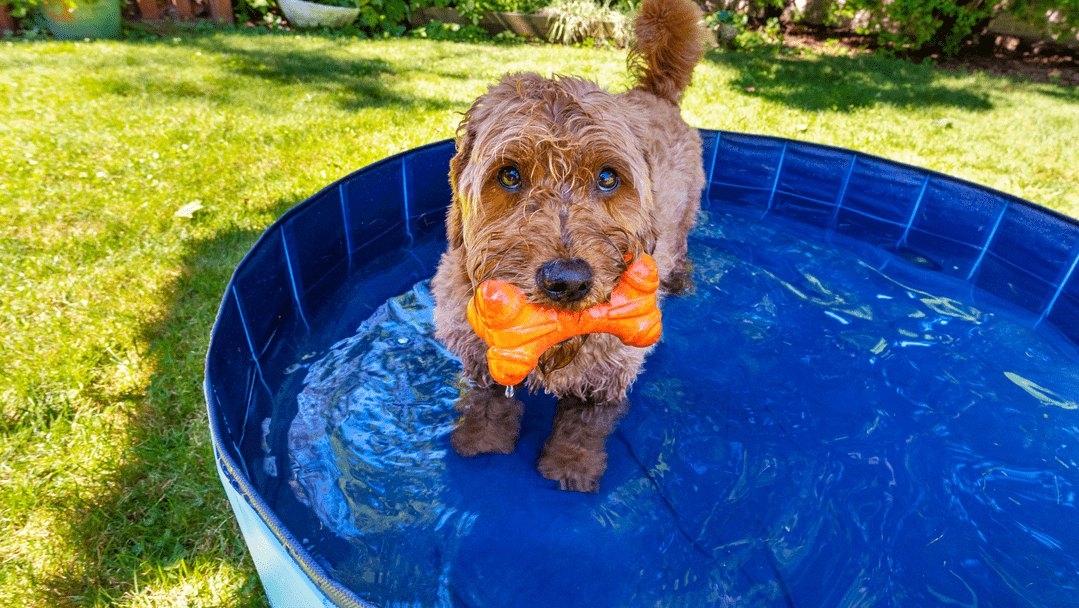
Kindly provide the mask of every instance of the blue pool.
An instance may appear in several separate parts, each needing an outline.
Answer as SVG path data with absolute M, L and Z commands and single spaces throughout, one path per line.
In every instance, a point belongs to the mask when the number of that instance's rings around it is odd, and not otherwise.
M 219 472 L 271 602 L 278 606 L 752 606 L 1069 605 L 1079 588 L 1079 224 L 1021 200 L 945 176 L 843 150 L 759 136 L 706 131 L 704 163 L 709 176 L 700 224 L 690 238 L 697 290 L 664 304 L 664 336 L 631 394 L 632 407 L 608 445 L 611 463 L 597 495 L 559 492 L 535 471 L 535 461 L 552 422 L 553 399 L 529 395 L 521 440 L 513 455 L 459 458 L 449 446 L 459 364 L 432 337 L 430 277 L 444 244 L 442 217 L 450 196 L 446 182 L 421 177 L 444 173 L 454 147 L 447 141 L 405 153 L 352 174 L 299 205 L 268 230 L 240 265 L 224 297 L 208 354 L 206 389 Z

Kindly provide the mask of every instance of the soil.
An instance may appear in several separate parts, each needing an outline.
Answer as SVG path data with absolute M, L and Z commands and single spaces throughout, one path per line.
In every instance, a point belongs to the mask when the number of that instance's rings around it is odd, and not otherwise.
M 997 36 L 978 45 L 973 44 L 963 48 L 957 57 L 945 59 L 934 56 L 923 58 L 908 58 L 915 61 L 931 60 L 944 70 L 972 73 L 981 72 L 1025 82 L 1045 83 L 1068 86 L 1079 86 L 1079 49 L 1045 42 L 1031 42 L 1008 36 Z M 807 47 L 820 50 L 827 49 L 833 52 L 838 48 L 848 53 L 867 52 L 873 45 L 872 39 L 852 34 L 844 34 L 806 29 L 791 29 L 784 34 L 784 43 L 796 47 Z

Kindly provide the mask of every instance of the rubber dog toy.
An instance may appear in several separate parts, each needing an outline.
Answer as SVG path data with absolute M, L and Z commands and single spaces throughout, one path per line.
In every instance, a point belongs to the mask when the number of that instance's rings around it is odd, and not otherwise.
M 486 280 L 479 285 L 468 304 L 467 318 L 474 331 L 488 344 L 487 357 L 490 373 L 497 383 L 510 387 L 522 382 L 538 364 L 540 356 L 550 347 L 574 336 L 595 333 L 615 334 L 626 346 L 647 347 L 657 342 L 663 329 L 656 294 L 659 284 L 658 272 L 654 259 L 643 253 L 622 275 L 608 302 L 577 311 L 541 306 L 527 301 L 523 292 L 516 285 L 495 279 Z

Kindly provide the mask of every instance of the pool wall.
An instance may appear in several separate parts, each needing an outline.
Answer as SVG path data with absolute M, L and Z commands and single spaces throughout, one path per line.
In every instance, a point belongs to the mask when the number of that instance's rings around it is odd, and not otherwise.
M 253 484 L 260 421 L 270 416 L 287 368 L 299 357 L 287 337 L 315 330 L 309 320 L 317 317 L 346 278 L 362 277 L 362 304 L 372 309 L 433 274 L 444 242 L 444 212 L 451 198 L 447 175 L 454 142 L 446 140 L 399 154 L 348 175 L 287 212 L 264 233 L 237 268 L 227 288 L 212 332 L 206 365 L 205 390 L 217 469 L 272 606 L 365 606 L 362 600 L 331 578 L 284 523 L 288 518 L 272 511 Z M 715 211 L 728 207 L 764 217 L 779 216 L 816 226 L 830 233 L 864 241 L 896 254 L 895 263 L 909 260 L 971 284 L 973 296 L 1005 299 L 1029 314 L 1030 324 L 1052 326 L 1068 341 L 1079 346 L 1079 222 L 1010 195 L 938 173 L 842 149 L 763 136 L 702 130 L 707 181 L 701 207 Z

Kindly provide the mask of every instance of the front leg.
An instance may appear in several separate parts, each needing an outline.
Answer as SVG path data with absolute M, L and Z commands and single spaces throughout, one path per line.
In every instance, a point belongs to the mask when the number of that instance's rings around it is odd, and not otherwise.
M 538 470 L 545 478 L 558 481 L 561 489 L 582 492 L 598 492 L 599 482 L 607 466 L 606 441 L 619 419 L 627 411 L 627 402 L 623 400 L 599 403 L 572 397 L 563 397 L 558 403 L 552 432 L 545 445 L 538 463 Z
M 496 385 L 482 388 L 470 388 L 462 395 L 456 406 L 460 413 L 455 429 L 451 432 L 451 443 L 457 453 L 463 456 L 471 456 L 487 453 L 495 453 L 508 454 L 513 452 L 520 433 L 520 422 L 523 415 L 524 406 L 518 399 L 505 396 L 505 387 Z

